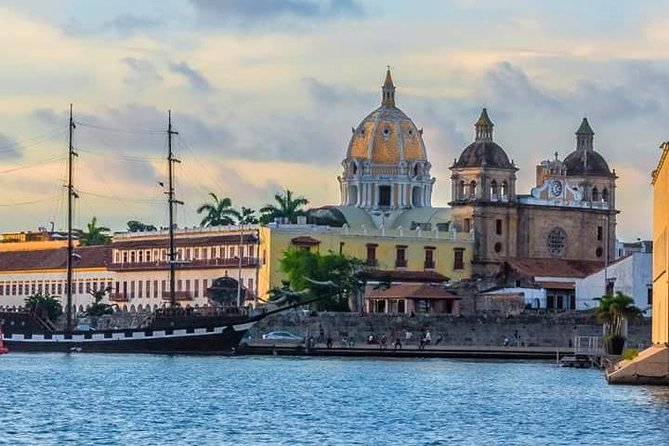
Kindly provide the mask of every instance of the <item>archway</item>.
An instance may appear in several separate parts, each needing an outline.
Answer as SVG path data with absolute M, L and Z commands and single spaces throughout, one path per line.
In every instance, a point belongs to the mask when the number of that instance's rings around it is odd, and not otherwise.
M 422 188 L 418 186 L 414 186 L 412 192 L 412 199 L 413 207 L 423 207 L 423 205 Z

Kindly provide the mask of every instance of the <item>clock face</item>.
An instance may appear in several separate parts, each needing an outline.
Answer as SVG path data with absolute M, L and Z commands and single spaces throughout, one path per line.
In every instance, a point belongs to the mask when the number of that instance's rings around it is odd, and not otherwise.
M 553 196 L 556 197 L 560 196 L 562 193 L 563 187 L 561 182 L 555 180 L 551 182 L 550 187 L 550 191 Z

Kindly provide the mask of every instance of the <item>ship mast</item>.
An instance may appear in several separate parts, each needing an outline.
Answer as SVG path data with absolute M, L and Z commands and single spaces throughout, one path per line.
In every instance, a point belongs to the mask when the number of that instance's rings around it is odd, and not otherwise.
M 66 263 L 67 267 L 66 290 L 66 301 L 67 305 L 66 310 L 66 332 L 72 332 L 72 289 L 73 261 L 74 252 L 72 228 L 73 220 L 73 200 L 78 197 L 74 189 L 73 182 L 73 167 L 74 157 L 78 156 L 74 150 L 73 141 L 73 131 L 76 127 L 74 123 L 72 109 L 72 104 L 70 104 L 69 119 L 68 162 L 68 183 L 67 187 L 68 193 L 68 215 L 67 244 L 67 259 Z
M 171 109 L 168 113 L 168 127 L 167 131 L 168 137 L 168 187 L 169 223 L 169 251 L 168 255 L 169 259 L 170 303 L 171 308 L 176 308 L 175 282 L 176 264 L 177 263 L 175 248 L 174 225 L 174 205 L 184 203 L 175 199 L 173 175 L 173 169 L 174 163 L 180 163 L 180 161 L 174 157 L 172 149 L 172 136 L 179 133 L 172 129 L 171 116 Z

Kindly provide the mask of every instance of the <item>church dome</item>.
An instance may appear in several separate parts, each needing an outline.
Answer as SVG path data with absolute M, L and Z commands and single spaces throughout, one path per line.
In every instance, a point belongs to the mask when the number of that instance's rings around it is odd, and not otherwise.
M 581 176 L 585 175 L 600 176 L 611 176 L 612 174 L 608 165 L 603 156 L 594 150 L 594 132 L 589 124 L 587 118 L 583 118 L 582 122 L 579 128 L 576 132 L 576 149 L 565 158 L 564 163 L 566 168 L 567 176 Z
M 566 168 L 567 176 L 581 176 L 585 175 L 600 176 L 611 176 L 611 172 L 607 162 L 601 154 L 592 150 L 575 150 L 566 157 L 564 161 L 564 164 Z
M 369 160 L 371 164 L 388 165 L 396 165 L 403 161 L 427 161 L 426 151 L 422 136 L 422 130 L 418 129 L 411 119 L 395 105 L 394 95 L 395 90 L 389 70 L 383 86 L 383 98 L 382 105 L 371 113 L 354 129 L 347 151 L 347 158 L 364 159 Z
M 492 136 L 492 132 L 494 125 L 488 116 L 485 107 L 475 125 L 476 131 L 476 137 L 475 141 L 465 148 L 453 167 L 459 168 L 482 167 L 508 169 L 515 169 L 515 167 L 510 161 L 506 153 L 503 148 L 493 141 Z

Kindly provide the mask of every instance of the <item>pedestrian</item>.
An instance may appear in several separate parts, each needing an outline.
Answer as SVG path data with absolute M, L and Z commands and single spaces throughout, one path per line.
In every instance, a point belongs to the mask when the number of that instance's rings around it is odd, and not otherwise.
M 443 335 L 440 333 L 437 337 L 435 343 L 435 345 L 439 345 L 443 339 Z
M 408 330 L 406 330 L 405 337 L 405 343 L 408 345 L 412 337 L 412 332 Z
M 351 335 L 348 339 L 348 344 L 350 348 L 353 348 L 355 345 L 355 338 L 352 336 Z
M 428 347 L 431 343 L 431 334 L 429 330 L 428 330 L 425 335 L 425 343 Z
M 332 348 L 332 346 L 333 342 L 331 337 L 329 335 L 326 342 L 326 345 L 328 349 Z
M 419 343 L 419 350 L 423 350 L 425 345 L 425 338 L 423 337 L 421 337 Z
M 385 335 L 383 335 L 380 340 L 380 348 L 382 349 L 386 349 L 386 347 L 387 339 Z
M 503 346 L 508 346 L 509 344 L 509 338 L 507 337 L 504 338 Z
M 394 348 L 395 346 L 395 350 L 402 349 L 402 344 L 399 336 L 395 339 Z

